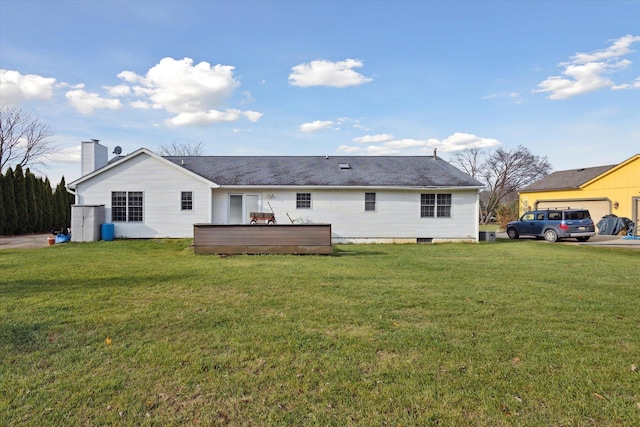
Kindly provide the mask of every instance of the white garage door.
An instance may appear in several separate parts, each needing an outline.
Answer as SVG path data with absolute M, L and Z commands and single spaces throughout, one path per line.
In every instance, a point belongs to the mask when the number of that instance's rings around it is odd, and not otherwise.
M 602 217 L 611 214 L 611 206 L 610 201 L 606 200 L 560 200 L 546 201 L 538 201 L 536 205 L 537 209 L 588 209 L 595 224 L 599 222 Z

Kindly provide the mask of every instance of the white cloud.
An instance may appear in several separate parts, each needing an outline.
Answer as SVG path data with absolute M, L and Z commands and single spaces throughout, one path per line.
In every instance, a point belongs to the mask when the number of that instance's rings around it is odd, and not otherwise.
M 91 114 L 96 109 L 108 109 L 115 110 L 120 109 L 122 105 L 119 99 L 102 98 L 97 94 L 93 93 L 89 93 L 83 90 L 73 90 L 67 92 L 65 95 L 73 107 L 82 114 Z
M 292 68 L 292 72 L 289 76 L 289 81 L 291 85 L 300 87 L 323 86 L 338 87 L 357 86 L 373 80 L 353 70 L 353 68 L 359 68 L 363 66 L 362 61 L 351 59 L 347 59 L 343 61 L 334 62 L 323 60 L 317 60 L 297 65 Z
M 523 101 L 519 92 L 503 92 L 499 93 L 495 93 L 482 97 L 483 100 L 496 99 L 509 99 L 513 101 L 513 102 L 517 104 L 521 104 Z
M 429 141 L 410 139 L 401 139 L 399 140 L 394 140 L 383 143 L 387 147 L 391 147 L 400 149 L 404 149 L 420 147 L 425 147 Z
M 591 53 L 579 53 L 573 56 L 571 63 L 587 63 L 615 58 L 626 55 L 634 51 L 629 47 L 636 42 L 640 42 L 640 36 L 626 35 L 614 41 L 609 48 L 595 51 Z
M 432 138 L 424 140 L 412 139 L 408 138 L 404 139 L 386 139 L 381 137 L 389 134 L 381 134 L 378 141 L 373 141 L 373 136 L 358 138 L 354 139 L 355 142 L 365 142 L 365 139 L 370 139 L 369 142 L 381 142 L 377 145 L 370 145 L 364 149 L 369 155 L 391 155 L 406 152 L 425 151 L 437 148 L 445 152 L 451 152 L 458 151 L 470 148 L 487 148 L 496 146 L 501 144 L 498 140 L 490 138 L 484 138 L 471 134 L 461 133 L 457 132 L 442 140 Z M 359 147 L 343 145 L 338 148 L 338 151 L 351 153 L 364 151 Z
M 400 153 L 400 151 L 390 148 L 386 146 L 368 146 L 366 150 L 368 154 L 373 155 L 380 155 L 378 156 L 387 155 L 395 155 Z
M 167 123 L 172 126 L 182 126 L 189 125 L 202 126 L 215 123 L 236 121 L 242 117 L 245 117 L 254 122 L 260 118 L 262 114 L 254 112 L 245 112 L 235 109 L 230 109 L 225 111 L 211 110 L 204 112 L 184 112 L 177 115 L 168 120 Z
M 193 66 L 193 60 L 189 58 L 178 60 L 171 58 L 165 58 L 149 70 L 145 76 L 136 76 L 135 82 L 140 83 L 141 93 L 147 93 L 152 101 L 172 113 L 199 112 L 206 111 L 212 108 L 220 108 L 232 94 L 233 90 L 240 85 L 233 77 L 234 67 L 219 65 L 212 66 L 205 61 Z M 127 71 L 119 74 L 128 82 L 134 78 Z
M 366 144 L 375 143 L 380 143 L 392 140 L 393 136 L 390 134 L 378 134 L 376 135 L 367 135 L 360 137 L 354 138 L 353 141 L 357 143 L 368 143 Z
M 183 112 L 173 117 L 166 122 L 172 126 L 195 125 L 204 125 L 221 122 L 232 122 L 238 120 L 242 113 L 238 110 L 228 110 L 224 112 L 216 110 L 210 110 L 205 112 Z
M 61 83 L 57 83 L 55 86 L 56 89 L 60 88 L 71 89 L 82 89 L 86 86 L 85 85 L 84 83 L 80 83 L 75 85 L 72 85 L 68 83 L 64 82 L 59 82 Z
M 474 148 L 488 148 L 500 145 L 498 140 L 491 138 L 485 138 L 470 134 L 457 132 L 441 141 L 434 139 L 428 139 L 426 145 L 428 147 L 441 149 L 446 152 L 460 151 L 465 149 Z
M 318 120 L 309 123 L 305 123 L 299 126 L 299 131 L 304 132 L 313 132 L 326 129 L 331 128 L 334 123 L 333 121 L 323 121 Z
M 359 147 L 344 145 L 342 145 L 338 147 L 337 151 L 339 152 L 343 152 L 351 154 L 358 153 L 362 153 L 363 149 Z
M 631 83 L 616 85 L 611 87 L 612 90 L 631 89 L 635 89 L 640 88 L 640 77 L 638 77 Z
M 252 95 L 250 91 L 243 91 L 242 93 L 243 97 L 242 104 L 252 103 L 255 102 L 255 98 Z
M 73 164 L 77 165 L 81 160 L 81 149 L 80 145 L 70 147 L 66 147 L 58 150 L 53 153 L 48 154 L 46 157 L 47 162 L 52 163 L 66 163 Z
M 627 83 L 615 84 L 610 78 L 606 77 L 630 66 L 632 61 L 619 58 L 633 52 L 630 45 L 640 41 L 640 36 L 627 35 L 615 40 L 608 48 L 588 53 L 579 53 L 571 57 L 571 61 L 558 64 L 564 68 L 560 76 L 551 76 L 537 85 L 535 92 L 544 92 L 549 93 L 549 99 L 557 100 L 568 99 L 572 97 L 607 87 L 615 90 L 636 88 L 636 85 Z
M 137 74 L 131 71 L 123 71 L 117 75 L 117 77 L 127 82 L 131 83 L 135 83 L 138 81 L 139 77 Z
M 263 115 L 263 113 L 252 111 L 244 111 L 243 114 L 247 119 L 254 123 L 258 121 Z
M 136 109 L 145 109 L 143 110 L 151 109 L 154 107 L 151 103 L 144 101 L 140 100 L 136 100 L 129 103 L 130 106 Z
M 251 111 L 242 111 L 234 109 L 224 109 L 226 103 L 240 83 L 234 78 L 234 66 L 212 65 L 204 61 L 194 65 L 192 58 L 175 59 L 167 57 L 151 68 L 142 76 L 130 71 L 123 71 L 116 76 L 131 85 L 130 92 L 140 99 L 130 102 L 136 108 L 148 108 L 163 109 L 174 115 L 166 122 L 172 126 L 203 125 L 222 122 L 232 122 L 244 117 L 253 122 L 262 118 L 262 113 Z M 244 92 L 245 102 L 254 101 L 249 92 Z M 124 96 L 129 94 L 119 87 L 128 86 L 124 84 L 116 87 Z
M 46 100 L 51 99 L 53 92 L 53 88 L 56 78 L 48 78 L 37 75 L 29 74 L 25 75 L 13 70 L 0 69 L 0 101 L 4 104 L 17 105 L 24 101 L 34 99 L 42 99 Z
M 108 92 L 111 96 L 121 97 L 129 95 L 131 93 L 131 89 L 130 86 L 123 84 L 119 85 L 110 87 L 108 86 L 104 87 Z

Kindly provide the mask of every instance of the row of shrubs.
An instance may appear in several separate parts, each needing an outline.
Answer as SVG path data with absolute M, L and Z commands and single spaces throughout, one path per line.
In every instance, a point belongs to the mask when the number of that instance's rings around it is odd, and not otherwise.
M 14 168 L 8 168 L 4 174 L 0 174 L 0 235 L 16 235 L 33 233 L 48 232 L 52 230 L 70 227 L 71 217 L 71 206 L 74 202 L 74 196 L 66 191 L 66 185 L 64 176 L 54 190 L 48 178 L 37 177 L 27 169 L 23 171 L 22 167 L 19 165 Z

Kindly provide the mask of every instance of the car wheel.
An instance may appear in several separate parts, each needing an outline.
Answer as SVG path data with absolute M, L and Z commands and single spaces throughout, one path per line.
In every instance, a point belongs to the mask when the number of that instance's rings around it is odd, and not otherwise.
M 518 231 L 514 228 L 513 227 L 507 229 L 507 234 L 510 239 L 516 239 L 520 236 L 519 235 Z
M 549 229 L 544 232 L 544 237 L 546 241 L 551 242 L 556 242 L 558 238 L 558 236 L 555 230 L 551 229 Z
M 590 238 L 590 236 L 587 236 L 583 237 L 579 237 L 576 239 L 580 242 L 585 242 L 589 240 Z

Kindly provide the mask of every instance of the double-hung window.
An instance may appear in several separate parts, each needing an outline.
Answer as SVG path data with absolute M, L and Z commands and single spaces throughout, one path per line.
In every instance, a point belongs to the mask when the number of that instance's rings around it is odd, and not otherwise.
M 185 191 L 181 192 L 181 210 L 193 210 L 193 193 L 190 191 Z
M 311 207 L 311 193 L 297 193 L 296 198 L 296 208 L 301 209 L 310 209 Z
M 112 193 L 112 222 L 143 222 L 143 205 L 144 203 L 143 192 L 135 191 L 125 192 L 127 191 L 116 191 Z
M 452 194 L 437 194 L 436 201 L 437 199 L 436 206 L 436 217 L 451 217 L 452 198 Z
M 452 194 L 421 194 L 420 217 L 451 217 L 452 199 Z
M 365 201 L 364 210 L 367 211 L 375 211 L 376 209 L 376 193 L 374 192 L 365 192 Z
M 127 222 L 127 192 L 117 192 L 112 192 L 112 222 Z

